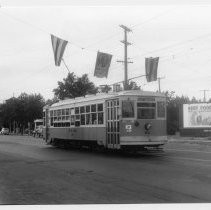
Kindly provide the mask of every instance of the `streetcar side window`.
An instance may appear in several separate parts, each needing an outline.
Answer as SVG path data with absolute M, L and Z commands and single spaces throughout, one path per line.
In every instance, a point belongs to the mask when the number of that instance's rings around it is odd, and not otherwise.
M 89 113 L 87 114 L 86 115 L 86 125 L 92 124 L 91 123 L 91 114 Z
M 86 106 L 86 113 L 89 113 L 90 111 L 90 106 L 88 106 L 90 105 Z
M 75 126 L 78 127 L 80 126 L 80 121 L 75 121 Z
M 135 115 L 134 110 L 134 101 L 122 101 L 122 118 L 134 118 L 134 113 Z
M 87 105 L 85 108 L 86 113 L 85 120 L 85 124 L 87 125 L 91 124 L 91 118 L 90 109 L 90 105 Z
M 80 113 L 84 113 L 85 111 L 85 107 L 83 106 L 81 107 L 80 108 Z
M 103 107 L 103 103 L 99 104 L 97 104 L 97 112 L 98 110 L 97 117 L 97 123 L 99 124 L 103 124 L 104 122 L 104 118 Z
M 150 102 L 141 102 L 137 103 L 137 118 L 140 119 L 155 119 L 156 109 L 156 103 Z
M 165 102 L 163 101 L 158 101 L 157 104 L 157 117 L 160 118 L 165 118 L 165 112 L 166 114 L 165 106 Z
M 97 117 L 96 113 L 92 113 L 91 116 L 91 124 L 97 124 Z
M 85 125 L 85 114 L 81 114 L 80 118 L 82 119 L 80 119 L 81 125 Z
M 92 105 L 91 106 L 91 112 L 96 112 L 96 104 Z
M 50 112 L 51 126 L 58 127 L 70 127 L 74 126 L 78 127 L 79 126 L 103 124 L 104 122 L 104 107 L 103 103 L 99 103 L 101 104 L 94 104 L 72 108 L 58 109 Z
M 103 104 L 97 104 L 97 111 L 99 112 L 103 111 Z
M 71 125 L 75 125 L 75 115 L 71 115 L 71 118 L 70 119 Z
M 81 113 L 80 118 L 80 125 L 85 125 L 85 107 L 83 106 L 81 107 L 80 108 L 80 115 Z
M 98 124 L 103 124 L 103 112 L 99 112 L 98 115 Z
M 75 108 L 71 108 L 70 110 L 70 114 L 73 115 L 75 114 L 74 109 Z
M 79 107 L 76 107 L 75 110 L 75 114 L 79 114 Z
M 80 126 L 80 115 L 75 115 L 75 126 L 78 127 Z

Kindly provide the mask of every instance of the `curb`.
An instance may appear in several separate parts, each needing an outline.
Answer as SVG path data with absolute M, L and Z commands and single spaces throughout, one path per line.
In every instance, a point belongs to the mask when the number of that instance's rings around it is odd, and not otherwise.
M 170 143 L 175 143 L 173 142 L 178 143 L 183 143 L 198 144 L 204 144 L 211 145 L 211 139 L 209 138 L 182 138 L 178 137 L 178 139 L 172 138 L 173 139 L 168 139 L 169 144 Z

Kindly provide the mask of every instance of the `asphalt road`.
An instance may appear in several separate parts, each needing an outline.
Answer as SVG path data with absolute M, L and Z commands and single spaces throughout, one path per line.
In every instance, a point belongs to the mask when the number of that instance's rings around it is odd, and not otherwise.
M 0 204 L 118 204 L 124 204 L 175 203 L 211 203 L 211 144 L 196 144 L 172 142 L 165 146 L 164 152 L 143 152 L 135 155 L 110 152 L 91 152 L 87 150 L 66 149 L 60 149 L 45 145 L 42 139 L 24 136 L 0 136 Z

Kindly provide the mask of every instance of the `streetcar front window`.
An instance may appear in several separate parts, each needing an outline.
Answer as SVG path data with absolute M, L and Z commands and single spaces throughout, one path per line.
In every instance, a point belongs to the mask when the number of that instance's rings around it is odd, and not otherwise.
M 142 103 L 137 103 L 137 118 L 140 119 L 155 119 L 156 109 L 155 111 L 156 105 L 157 104 L 150 102 L 151 103 L 147 102 L 140 102 Z
M 134 101 L 122 101 L 122 117 L 125 118 L 134 118 Z

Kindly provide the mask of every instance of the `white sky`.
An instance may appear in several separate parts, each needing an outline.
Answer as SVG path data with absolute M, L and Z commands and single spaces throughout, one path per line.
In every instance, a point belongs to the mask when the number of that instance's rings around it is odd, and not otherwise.
M 123 40 L 123 31 L 118 25 L 124 24 L 133 30 L 128 35 L 128 41 L 132 43 L 128 48 L 128 56 L 134 63 L 129 65 L 129 78 L 145 74 L 144 62 L 146 57 L 160 56 L 158 75 L 166 78 L 161 80 L 161 90 L 175 91 L 177 95 L 185 95 L 202 99 L 204 94 L 199 90 L 210 89 L 211 71 L 211 3 L 204 1 L 200 4 L 195 1 L 187 1 L 183 3 L 171 3 L 164 1 L 151 1 L 147 3 L 143 1 L 54 1 L 25 1 L 1 0 L 0 5 L 0 24 L 1 28 L 0 39 L 0 102 L 14 95 L 19 96 L 21 92 L 32 93 L 41 93 L 45 99 L 52 98 L 53 94 L 52 90 L 57 87 L 57 83 L 67 76 L 67 70 L 63 64 L 59 67 L 54 66 L 54 61 L 50 33 L 70 41 L 63 56 L 70 69 L 78 76 L 87 73 L 89 77 L 96 85 L 112 83 L 123 80 L 123 65 L 115 60 L 122 60 L 124 56 L 123 45 L 119 40 Z M 97 51 L 112 53 L 113 57 L 107 80 L 93 77 Z M 147 83 L 145 77 L 133 80 L 147 90 L 157 91 L 158 87 L 158 82 Z M 211 91 L 207 93 L 207 98 L 211 98 Z M 84 51 L 79 47 L 85 47 Z

